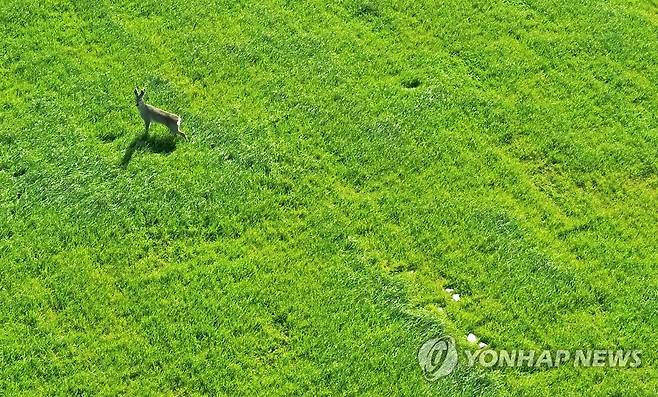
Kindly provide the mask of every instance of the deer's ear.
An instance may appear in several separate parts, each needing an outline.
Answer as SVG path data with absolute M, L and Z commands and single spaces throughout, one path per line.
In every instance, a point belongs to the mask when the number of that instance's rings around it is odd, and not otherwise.
M 139 96 L 138 90 L 136 86 L 134 89 L 134 94 L 135 96 Z
M 139 93 L 140 97 L 143 97 L 145 93 L 145 89 L 142 89 L 140 95 Z

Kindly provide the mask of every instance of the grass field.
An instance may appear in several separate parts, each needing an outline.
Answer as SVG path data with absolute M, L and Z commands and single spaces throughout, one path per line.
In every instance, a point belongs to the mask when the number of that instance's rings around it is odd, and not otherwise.
M 645 396 L 658 394 L 658 87 L 658 5 L 651 1 L 505 1 L 347 0 L 335 2 L 156 0 L 2 0 L 0 10 L 0 395 L 240 395 Z M 471 331 L 494 349 L 642 349 L 641 368 L 485 368 L 458 366 L 456 372 L 433 383 L 424 380 L 416 355 L 420 345 L 435 334 L 451 334 L 464 349 Z M 145 136 L 131 91 L 136 84 L 147 88 L 146 101 L 181 115 L 190 141 L 176 140 L 160 125 Z M 444 289 L 455 288 L 463 299 L 454 303 Z

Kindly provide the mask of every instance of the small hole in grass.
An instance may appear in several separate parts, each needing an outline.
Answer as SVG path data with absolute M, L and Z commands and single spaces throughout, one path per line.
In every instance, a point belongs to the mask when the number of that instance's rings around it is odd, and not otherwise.
M 403 88 L 411 89 L 419 87 L 421 83 L 420 79 L 416 78 L 411 78 L 409 79 L 403 80 L 401 84 Z
M 14 139 L 13 138 L 11 135 L 0 135 L 0 143 L 8 145 L 12 144 Z
M 23 175 L 27 172 L 27 169 L 25 168 L 21 168 L 12 173 L 13 177 L 19 177 Z
M 110 143 L 117 139 L 119 136 L 118 134 L 112 133 L 106 133 L 98 135 L 99 139 L 105 143 Z
M 290 332 L 291 326 L 286 315 L 283 314 L 275 316 L 272 320 L 273 320 L 273 325 L 280 331 L 282 335 L 286 338 L 288 337 Z
M 195 333 L 195 337 L 197 340 L 198 341 L 203 341 L 209 339 L 211 335 L 210 334 L 208 331 L 204 330 L 197 330 Z
M 361 17 L 371 16 L 375 16 L 375 17 L 379 16 L 379 11 L 376 5 L 375 5 L 371 3 L 364 3 L 357 6 L 355 11 L 355 15 Z

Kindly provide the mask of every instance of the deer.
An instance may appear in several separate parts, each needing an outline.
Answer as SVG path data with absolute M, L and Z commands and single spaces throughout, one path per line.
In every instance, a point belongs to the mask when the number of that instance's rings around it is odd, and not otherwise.
M 187 139 L 187 135 L 180 130 L 181 117 L 177 115 L 163 110 L 148 104 L 144 100 L 144 96 L 146 92 L 145 88 L 139 90 L 136 86 L 134 89 L 135 101 L 141 117 L 144 121 L 145 125 L 145 133 L 148 134 L 150 125 L 153 122 L 162 124 L 166 126 L 175 137 L 179 135 L 186 139 Z

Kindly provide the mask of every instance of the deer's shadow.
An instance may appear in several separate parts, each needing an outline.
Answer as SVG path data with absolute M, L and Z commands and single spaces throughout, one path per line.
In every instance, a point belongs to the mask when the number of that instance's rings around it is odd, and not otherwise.
M 147 151 L 152 153 L 167 154 L 173 152 L 176 148 L 176 140 L 174 136 L 169 134 L 164 136 L 160 135 L 149 135 L 146 131 L 141 134 L 136 136 L 131 142 L 125 152 L 121 162 L 122 167 L 126 167 L 129 163 L 137 150 Z

